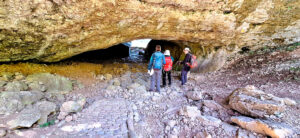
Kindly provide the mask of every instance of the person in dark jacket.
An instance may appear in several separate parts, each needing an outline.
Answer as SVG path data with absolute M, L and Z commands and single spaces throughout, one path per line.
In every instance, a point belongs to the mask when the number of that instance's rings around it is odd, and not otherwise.
M 164 52 L 166 63 L 163 68 L 162 72 L 163 76 L 163 86 L 161 87 L 165 87 L 166 85 L 166 79 L 168 75 L 168 81 L 169 81 L 168 85 L 170 86 L 172 84 L 171 73 L 174 60 L 174 58 L 170 55 L 170 51 L 168 50 L 167 50 Z
M 153 91 L 156 84 L 156 88 L 157 92 L 160 92 L 160 85 L 162 69 L 163 65 L 166 64 L 165 58 L 164 54 L 159 51 L 161 51 L 161 47 L 160 45 L 156 45 L 156 52 L 152 54 L 148 67 L 148 72 L 151 76 L 151 81 L 150 90 L 148 91 Z M 151 71 L 153 68 L 154 73 L 152 75 Z
M 190 51 L 190 49 L 189 48 L 185 48 L 183 51 L 185 55 L 185 57 L 183 61 L 181 63 L 183 66 L 181 73 L 181 85 L 185 85 L 185 84 L 187 81 L 187 75 L 190 70 L 190 66 L 186 63 L 191 63 L 192 54 L 191 56 Z

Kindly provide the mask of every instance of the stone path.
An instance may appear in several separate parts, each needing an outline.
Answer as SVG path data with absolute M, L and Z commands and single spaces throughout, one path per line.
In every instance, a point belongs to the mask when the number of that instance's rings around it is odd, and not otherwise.
M 59 130 L 51 130 L 55 132 L 48 137 L 73 137 L 71 138 L 78 137 L 92 137 L 90 138 L 96 137 L 107 138 L 112 137 L 116 138 L 123 137 L 128 137 L 128 133 L 129 133 L 127 125 L 129 121 L 128 122 L 128 117 L 130 114 L 129 102 L 123 99 L 105 99 L 96 101 L 91 105 L 83 111 L 79 118 L 74 122 L 67 123 L 61 126 Z

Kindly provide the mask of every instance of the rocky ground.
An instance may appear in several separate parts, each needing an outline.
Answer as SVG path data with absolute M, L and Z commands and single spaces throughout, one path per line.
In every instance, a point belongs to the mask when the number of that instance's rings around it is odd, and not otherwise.
M 212 137 L 237 137 L 241 138 L 252 137 L 300 137 L 300 108 L 299 104 L 300 98 L 300 69 L 300 48 L 289 51 L 255 51 L 258 53 L 250 53 L 243 57 L 229 60 L 226 67 L 216 72 L 201 74 L 190 73 L 187 86 L 181 86 L 178 78 L 179 72 L 173 72 L 173 85 L 162 88 L 161 93 L 147 91 L 149 87 L 149 75 L 145 72 L 127 72 L 121 75 L 114 75 L 106 74 L 96 76 L 94 84 L 83 87 L 78 83 L 57 75 L 47 74 L 37 74 L 29 76 L 18 74 L 2 74 L 3 82 L 1 96 L 0 134 L 5 137 L 123 137 L 168 137 L 172 138 L 185 137 L 207 138 Z M 60 84 L 73 84 L 72 91 L 68 85 L 61 85 Z M 36 76 L 46 79 L 35 81 Z M 53 82 L 47 80 L 58 80 Z M 66 81 L 62 83 L 55 82 Z

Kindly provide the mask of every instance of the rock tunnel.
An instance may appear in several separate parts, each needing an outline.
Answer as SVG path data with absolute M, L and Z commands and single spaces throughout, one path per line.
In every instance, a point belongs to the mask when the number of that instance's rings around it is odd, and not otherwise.
M 223 64 L 226 58 L 233 55 L 243 47 L 248 47 L 251 49 L 255 49 L 265 46 L 270 46 L 287 45 L 300 41 L 300 21 L 299 8 L 294 5 L 300 5 L 300 1 L 256 0 L 231 0 L 221 1 L 217 0 L 205 1 L 188 0 L 184 1 L 167 0 L 163 1 L 157 0 L 82 0 L 28 0 L 24 1 L 14 0 L 0 2 L 0 62 L 35 60 L 43 62 L 56 62 L 89 51 L 104 49 L 126 42 L 137 39 L 148 38 L 155 40 L 167 41 L 175 45 L 172 50 L 177 60 L 181 56 L 176 52 L 187 46 L 192 47 L 194 54 L 198 56 L 199 66 L 195 71 L 211 71 L 219 69 Z
M 95 50 L 86 52 L 73 56 L 72 57 L 67 59 L 68 60 L 84 61 L 88 61 L 92 62 L 111 60 L 122 61 L 122 60 L 126 62 L 130 61 L 141 62 L 143 63 L 148 61 L 153 53 L 155 52 L 155 49 L 156 45 L 160 45 L 162 48 L 162 53 L 166 50 L 170 50 L 172 54 L 171 54 L 175 59 L 175 61 L 178 61 L 182 55 L 183 54 L 182 50 L 184 50 L 176 43 L 171 41 L 163 40 L 142 39 L 138 39 L 130 42 L 123 43 L 116 45 L 110 47 L 106 49 Z M 134 58 L 139 58 L 137 59 L 132 59 Z

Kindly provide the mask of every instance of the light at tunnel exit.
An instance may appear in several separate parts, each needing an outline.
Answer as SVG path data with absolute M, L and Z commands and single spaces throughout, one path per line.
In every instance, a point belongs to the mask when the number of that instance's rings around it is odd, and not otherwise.
M 131 47 L 146 48 L 148 44 L 151 40 L 152 39 L 137 39 L 139 40 L 134 40 L 130 42 L 122 43 L 125 45 Z

